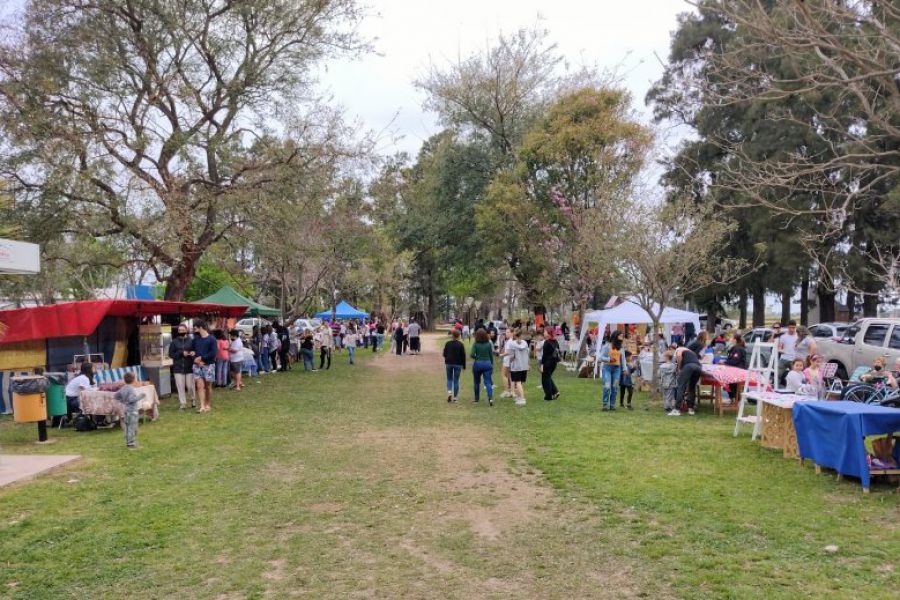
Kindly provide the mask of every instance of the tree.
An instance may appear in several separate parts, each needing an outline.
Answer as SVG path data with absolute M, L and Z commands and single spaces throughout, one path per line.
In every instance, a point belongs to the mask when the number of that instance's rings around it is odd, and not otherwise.
M 716 184 L 752 199 L 758 205 L 789 216 L 815 214 L 818 229 L 806 232 L 816 242 L 825 237 L 829 246 L 856 242 L 858 226 L 854 219 L 860 210 L 873 209 L 878 213 L 900 181 L 900 89 L 896 84 L 900 71 L 900 12 L 895 3 L 872 0 L 853 1 L 833 0 L 766 2 L 758 0 L 698 0 L 694 5 L 730 24 L 735 42 L 710 55 L 709 73 L 718 83 L 709 88 L 704 101 L 718 107 L 753 104 L 764 110 L 764 118 L 777 129 L 791 128 L 805 132 L 808 143 L 788 153 L 759 155 L 748 151 L 743 138 L 724 134 L 712 140 L 734 157 Z M 900 262 L 900 249 L 895 236 L 876 250 L 871 243 L 866 243 L 867 264 L 891 290 L 900 289 L 896 276 Z M 824 282 L 838 278 L 869 296 L 868 283 L 856 287 L 853 270 L 825 263 L 816 265 Z M 816 199 L 805 204 L 782 203 L 784 195 L 799 195 Z
M 562 95 L 528 133 L 518 154 L 517 174 L 529 200 L 537 205 L 542 216 L 536 225 L 543 238 L 537 247 L 549 255 L 545 290 L 558 285 L 578 308 L 580 323 L 588 300 L 596 288 L 613 289 L 618 275 L 611 267 L 617 250 L 606 233 L 617 227 L 636 187 L 637 177 L 643 167 L 651 141 L 651 133 L 631 116 L 630 95 L 620 90 L 609 88 L 584 88 Z
M 2 168 L 15 197 L 59 198 L 90 212 L 99 220 L 89 233 L 97 237 L 121 236 L 135 241 L 159 279 L 166 282 L 166 299 L 182 299 L 206 250 L 230 234 L 239 223 L 240 210 L 230 210 L 270 180 L 273 167 L 293 164 L 299 153 L 277 154 L 262 162 L 249 151 L 262 122 L 289 121 L 297 114 L 296 99 L 308 95 L 315 65 L 324 58 L 363 49 L 352 28 L 361 16 L 354 0 L 212 0 L 132 1 L 30 0 L 19 31 L 8 34 L 0 47 L 0 126 L 7 137 Z
M 698 207 L 690 202 L 670 203 L 659 206 L 636 206 L 625 215 L 616 240 L 619 256 L 617 264 L 623 276 L 622 289 L 651 316 L 653 332 L 659 332 L 662 313 L 680 298 L 688 297 L 703 289 L 716 285 L 726 285 L 746 275 L 751 266 L 742 259 L 713 259 L 722 241 L 735 230 L 735 224 L 723 219 L 708 207 Z M 652 343 L 654 369 L 653 380 L 658 382 L 658 346 Z

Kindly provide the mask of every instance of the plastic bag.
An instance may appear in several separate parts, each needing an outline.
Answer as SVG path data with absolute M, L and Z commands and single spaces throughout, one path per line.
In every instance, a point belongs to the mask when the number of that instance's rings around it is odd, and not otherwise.
M 30 377 L 26 378 L 12 378 L 11 381 L 12 392 L 23 395 L 30 394 L 42 393 L 46 391 L 48 383 L 47 379 L 40 377 Z
M 48 381 L 50 385 L 54 385 L 65 386 L 68 382 L 68 378 L 66 373 L 62 372 L 48 372 L 43 375 Z

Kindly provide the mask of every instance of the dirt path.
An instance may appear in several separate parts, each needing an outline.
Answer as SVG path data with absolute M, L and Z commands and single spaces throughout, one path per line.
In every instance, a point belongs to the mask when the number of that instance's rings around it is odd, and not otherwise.
M 625 598 L 637 596 L 630 566 L 611 563 L 597 542 L 597 519 L 584 509 L 562 501 L 546 481 L 525 462 L 523 449 L 507 440 L 494 428 L 461 416 L 471 416 L 468 403 L 450 406 L 442 402 L 443 364 L 441 349 L 446 336 L 424 335 L 422 354 L 417 356 L 384 354 L 373 361 L 378 378 L 389 377 L 399 386 L 413 385 L 436 392 L 420 399 L 436 406 L 438 423 L 404 423 L 356 429 L 351 436 L 342 431 L 332 443 L 353 454 L 371 457 L 357 475 L 378 473 L 401 489 L 414 490 L 410 505 L 399 505 L 405 531 L 394 536 L 393 543 L 413 564 L 417 573 L 411 594 L 418 597 L 558 597 Z

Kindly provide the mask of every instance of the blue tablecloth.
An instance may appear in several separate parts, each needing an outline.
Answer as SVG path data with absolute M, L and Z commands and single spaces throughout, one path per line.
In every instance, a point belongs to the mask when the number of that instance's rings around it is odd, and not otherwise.
M 894 433 L 900 431 L 900 409 L 891 408 L 846 401 L 811 401 L 794 403 L 792 411 L 801 459 L 812 459 L 816 464 L 834 469 L 840 474 L 859 477 L 864 488 L 871 486 L 864 442 L 864 436 Z

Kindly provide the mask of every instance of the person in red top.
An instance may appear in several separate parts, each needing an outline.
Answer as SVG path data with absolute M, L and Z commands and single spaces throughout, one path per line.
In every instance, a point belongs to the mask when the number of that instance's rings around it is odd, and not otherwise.
M 213 334 L 216 340 L 217 345 L 216 364 L 216 374 L 215 385 L 218 387 L 226 387 L 228 383 L 229 357 L 229 342 L 226 338 L 222 330 L 216 330 Z

